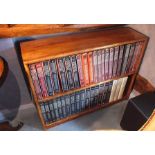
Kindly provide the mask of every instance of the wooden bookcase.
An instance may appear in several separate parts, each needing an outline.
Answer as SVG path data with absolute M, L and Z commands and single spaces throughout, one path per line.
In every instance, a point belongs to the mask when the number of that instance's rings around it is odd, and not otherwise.
M 21 53 L 25 69 L 32 93 L 37 110 L 41 121 L 44 128 L 49 128 L 62 123 L 76 118 L 80 116 L 97 110 L 110 105 L 117 103 L 122 100 L 128 99 L 133 87 L 134 81 L 138 72 L 144 53 L 148 41 L 148 37 L 132 29 L 127 27 L 122 27 L 124 28 L 119 28 L 103 30 L 99 30 L 91 32 L 83 32 L 75 34 L 54 37 L 52 38 L 42 39 L 31 41 L 21 43 Z M 71 90 L 65 92 L 61 92 L 54 95 L 41 100 L 38 99 L 34 88 L 29 68 L 29 65 L 35 63 L 47 60 L 68 56 L 81 53 L 92 51 L 100 49 L 113 47 L 122 45 L 127 44 L 135 43 L 136 42 L 143 42 L 139 59 L 136 63 L 136 68 L 134 71 L 126 73 L 126 74 L 97 83 L 91 84 L 87 86 Z M 125 76 L 129 76 L 128 80 L 123 97 L 119 100 L 94 107 L 81 112 L 70 116 L 49 124 L 45 124 L 42 115 L 40 107 L 40 102 L 51 100 L 58 97 L 69 94 L 87 88 L 103 83 L 113 80 L 118 79 Z

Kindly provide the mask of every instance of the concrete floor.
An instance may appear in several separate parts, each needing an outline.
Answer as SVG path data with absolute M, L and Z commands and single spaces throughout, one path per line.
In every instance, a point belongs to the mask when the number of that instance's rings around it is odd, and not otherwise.
M 84 116 L 80 117 L 76 119 L 62 124 L 52 128 L 48 129 L 48 131 L 88 131 L 107 130 L 122 130 L 120 126 L 120 122 L 125 108 L 127 103 L 127 101 L 124 101 L 119 103 L 103 109 Z M 24 126 L 21 129 L 21 131 L 38 131 L 45 130 L 43 129 L 36 111 L 35 107 L 32 105 L 31 107 L 25 110 L 19 110 L 16 120 L 24 122 Z

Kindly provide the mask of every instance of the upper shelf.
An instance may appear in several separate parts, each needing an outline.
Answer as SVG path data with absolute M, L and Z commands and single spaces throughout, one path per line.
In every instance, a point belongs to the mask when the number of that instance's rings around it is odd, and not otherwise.
M 86 32 L 62 36 L 58 36 L 50 38 L 35 40 L 21 43 L 21 45 L 22 57 L 25 64 L 34 63 L 36 62 L 64 56 L 75 54 L 82 52 L 85 52 L 103 48 L 120 45 L 123 44 L 130 43 L 138 41 L 142 41 L 148 38 L 144 35 L 132 29 L 127 27 L 122 27 L 124 28 L 118 28 L 106 30 L 101 30 L 90 32 Z

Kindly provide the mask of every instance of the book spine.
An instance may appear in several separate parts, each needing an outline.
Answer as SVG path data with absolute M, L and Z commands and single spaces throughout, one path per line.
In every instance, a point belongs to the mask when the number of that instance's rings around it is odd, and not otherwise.
M 81 90 L 83 91 L 80 91 L 80 101 L 81 107 L 81 111 L 85 110 L 85 90 Z
M 93 76 L 94 80 L 93 80 L 96 84 L 98 82 L 98 78 L 97 71 L 98 73 L 97 62 L 97 52 L 95 50 L 93 53 L 93 71 L 94 75 Z
M 91 104 L 90 106 L 90 88 L 87 88 L 86 91 L 86 108 L 90 108 Z
M 57 98 L 57 104 L 59 117 L 60 119 L 63 118 L 63 112 L 61 100 L 60 98 Z
M 114 80 L 113 83 L 111 92 L 109 102 L 110 102 L 114 101 L 115 91 L 116 93 L 117 80 Z
M 72 70 L 72 66 L 70 57 L 69 56 L 65 58 L 65 62 L 66 72 L 67 76 L 68 86 L 69 89 L 73 89 L 74 88 L 74 84 Z
M 77 112 L 80 112 L 81 107 L 80 106 L 80 93 L 78 92 L 76 92 L 75 95 L 76 104 L 77 108 Z
M 91 95 L 90 102 L 92 108 L 95 104 L 95 100 L 94 102 L 95 96 L 95 87 L 92 87 L 91 90 Z
M 65 98 L 64 96 L 61 97 L 61 101 L 62 107 L 63 117 L 67 117 L 67 110 Z
M 52 101 L 49 101 L 49 107 L 52 118 L 53 121 L 56 121 L 56 116 L 54 108 L 53 103 Z
M 75 93 L 74 93 L 70 95 L 71 108 L 71 114 L 74 114 L 76 112 L 75 109 Z
M 102 79 L 104 82 L 105 78 L 105 50 L 102 50 Z
M 118 96 L 120 89 L 122 81 L 122 78 L 121 78 L 117 80 L 117 83 L 114 97 L 114 101 L 116 101 L 118 98 Z
M 94 104 L 95 106 L 99 104 L 99 86 L 95 86 L 94 91 Z
M 98 65 L 97 63 L 98 69 L 98 82 L 101 82 L 102 80 L 102 51 L 100 49 L 97 53 L 97 59 Z
M 48 122 L 51 122 L 52 121 L 52 117 L 50 113 L 50 109 L 49 108 L 48 103 L 44 103 L 47 117 L 48 118 Z
M 122 80 L 121 87 L 118 95 L 118 99 L 120 99 L 124 96 L 123 95 L 127 81 L 128 77 L 124 77 Z
M 54 91 L 56 93 L 60 92 L 60 88 L 58 74 L 56 62 L 56 60 L 51 60 L 50 63 L 50 67 L 52 76 L 51 79 L 52 77 Z
M 67 79 L 66 75 L 65 62 L 65 58 L 61 58 L 57 59 L 58 68 L 60 77 L 60 78 L 62 89 L 63 91 L 67 91 L 68 89 Z
M 35 91 L 38 98 L 38 99 L 42 99 L 42 95 L 40 86 L 39 81 L 37 74 L 37 72 L 34 64 L 30 65 L 29 66 L 29 67 L 32 79 Z
M 38 75 L 39 80 L 42 92 L 42 96 L 44 97 L 48 97 L 47 88 L 45 81 L 45 78 L 43 68 L 43 62 L 39 62 L 41 63 L 36 63 L 36 68 Z
M 108 83 L 105 83 L 104 89 L 103 98 L 102 104 L 107 103 L 109 100 L 109 88 L 110 82 L 106 82 Z
M 104 91 L 104 84 L 100 84 L 99 89 L 99 104 L 103 104 Z
M 49 61 L 45 61 L 44 63 L 43 61 L 44 69 L 45 77 L 48 90 L 48 95 L 51 96 L 54 94 L 53 85 L 53 83 L 50 70 L 49 65 Z
M 108 79 L 109 77 L 109 49 L 106 49 L 105 56 L 105 79 Z
M 83 73 L 82 64 L 81 54 L 79 54 L 76 56 L 78 68 L 80 82 L 81 87 L 85 86 L 84 77 Z
M 48 122 L 48 119 L 46 113 L 44 105 L 44 103 L 41 103 L 40 106 L 42 114 L 45 124 L 49 123 Z
M 117 76 L 120 76 L 121 74 L 121 69 L 123 60 L 123 56 L 124 46 L 125 45 L 120 46 L 119 55 L 118 65 L 117 72 Z
M 65 96 L 66 105 L 66 109 L 67 111 L 66 112 L 67 116 L 71 115 L 71 107 L 70 96 L 68 95 Z
M 136 68 L 136 63 L 140 56 L 141 49 L 142 47 L 142 43 L 138 42 L 137 44 L 136 42 L 136 45 L 133 58 L 131 64 L 130 70 L 134 71 Z
M 109 55 L 110 53 L 109 60 L 109 74 L 108 78 L 112 78 L 113 66 L 114 68 L 113 64 L 114 56 L 114 48 L 110 48 L 110 52 Z
M 88 53 L 84 53 L 83 55 L 82 53 L 82 63 L 84 76 L 85 86 L 89 84 L 89 75 L 88 67 L 88 63 L 87 59 L 88 61 L 87 54 Z
M 93 83 L 93 54 L 94 53 L 90 52 L 88 54 L 88 63 L 89 75 L 90 83 Z
M 119 63 L 118 58 L 119 50 L 119 46 L 117 46 L 116 48 L 115 46 L 115 50 L 114 54 L 115 52 L 114 56 L 113 69 L 113 76 L 114 78 L 117 74 L 118 64 Z
M 126 68 L 126 73 L 130 71 L 130 68 L 132 60 L 134 53 L 135 48 L 135 44 L 132 44 L 130 50 L 129 56 Z
M 129 44 L 125 46 L 125 52 L 123 58 L 122 71 L 121 75 L 122 73 L 122 75 L 125 74 L 125 70 L 126 68 L 129 55 L 130 48 L 130 44 Z
M 76 57 L 75 55 L 73 56 L 71 56 L 72 67 L 72 71 L 74 82 L 75 88 L 79 88 L 80 86 L 79 76 L 77 64 Z
M 54 99 L 53 101 L 53 105 L 56 118 L 56 121 L 59 120 L 59 116 L 57 104 L 57 99 Z

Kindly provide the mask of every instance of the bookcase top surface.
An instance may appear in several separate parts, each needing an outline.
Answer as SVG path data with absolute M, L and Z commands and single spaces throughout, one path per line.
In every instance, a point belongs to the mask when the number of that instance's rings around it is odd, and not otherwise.
M 75 54 L 79 52 L 86 52 L 102 48 L 105 48 L 109 46 L 115 46 L 132 42 L 145 40 L 147 37 L 144 35 L 132 29 L 127 27 L 122 27 L 124 28 L 107 29 L 94 31 L 92 32 L 81 32 L 81 33 L 65 35 L 61 36 L 57 36 L 50 38 L 34 40 L 20 43 L 21 48 L 21 52 L 24 63 L 27 64 L 50 59 Z

